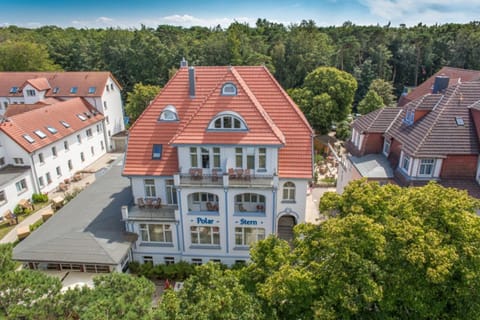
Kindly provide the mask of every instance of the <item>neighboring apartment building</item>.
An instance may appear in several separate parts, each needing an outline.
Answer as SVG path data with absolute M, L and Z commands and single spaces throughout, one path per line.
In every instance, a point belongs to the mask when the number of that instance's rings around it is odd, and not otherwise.
M 424 95 L 400 108 L 386 108 L 374 111 L 354 121 L 352 125 L 352 136 L 346 146 L 350 154 L 340 167 L 337 188 L 337 192 L 343 192 L 343 188 L 350 180 L 363 177 L 382 182 L 394 182 L 404 186 L 422 185 L 431 180 L 435 180 L 443 185 L 467 190 L 472 196 L 480 197 L 480 190 L 478 183 L 480 179 L 479 155 L 480 115 L 480 80 L 450 84 L 447 76 L 437 76 L 434 81 L 433 92 Z
M 123 107 L 120 92 L 122 88 L 110 72 L 95 72 L 90 71 L 86 72 L 0 72 L 0 113 L 2 116 L 10 105 L 19 104 L 31 105 L 40 103 L 51 104 L 56 101 L 63 101 L 79 97 L 83 98 L 101 113 L 105 116 L 105 133 L 108 151 L 113 150 L 115 147 L 111 137 L 125 129 Z
M 252 243 L 274 233 L 287 240 L 292 240 L 294 225 L 305 221 L 306 197 L 308 183 L 312 177 L 312 142 L 313 132 L 302 113 L 265 67 L 188 67 L 184 64 L 139 118 L 130 130 L 123 174 L 130 178 L 135 205 L 123 207 L 122 214 L 128 231 L 139 235 L 133 250 L 133 259 L 142 262 L 171 263 L 183 260 L 199 264 L 212 260 L 228 264 L 249 260 L 249 248 Z
M 66 179 L 70 178 L 78 171 L 86 167 L 106 153 L 106 144 L 104 132 L 104 116 L 100 113 L 83 98 L 76 98 L 50 105 L 2 119 L 0 125 L 0 195 L 3 195 L 0 204 L 0 210 L 2 214 L 7 210 L 13 210 L 21 199 L 30 199 L 33 193 L 45 193 L 53 190 Z

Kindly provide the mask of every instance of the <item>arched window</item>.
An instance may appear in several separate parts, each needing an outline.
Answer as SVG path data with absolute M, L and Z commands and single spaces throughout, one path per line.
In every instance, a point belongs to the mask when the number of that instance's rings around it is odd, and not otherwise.
M 283 186 L 283 195 L 282 199 L 285 201 L 295 201 L 295 185 L 293 182 L 287 181 L 289 182 L 285 182 Z
M 208 130 L 248 130 L 245 122 L 242 117 L 238 114 L 234 112 L 221 112 L 215 116 L 208 126 Z
M 222 86 L 222 90 L 221 94 L 225 96 L 233 96 L 237 95 L 237 90 L 236 86 L 232 83 L 226 83 Z
M 179 121 L 178 116 L 176 108 L 172 105 L 167 105 L 163 110 L 161 114 L 160 113 L 159 121 Z
M 188 195 L 188 203 L 189 211 L 194 212 L 201 212 L 212 211 L 218 214 L 219 208 L 219 198 L 216 194 L 205 192 L 196 192 Z

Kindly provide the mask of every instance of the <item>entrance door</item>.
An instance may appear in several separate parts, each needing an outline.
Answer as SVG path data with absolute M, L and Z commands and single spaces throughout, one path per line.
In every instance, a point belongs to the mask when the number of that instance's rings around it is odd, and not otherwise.
M 281 217 L 278 222 L 278 230 L 277 234 L 279 238 L 290 242 L 293 241 L 293 228 L 296 224 L 295 218 L 293 216 L 287 215 Z

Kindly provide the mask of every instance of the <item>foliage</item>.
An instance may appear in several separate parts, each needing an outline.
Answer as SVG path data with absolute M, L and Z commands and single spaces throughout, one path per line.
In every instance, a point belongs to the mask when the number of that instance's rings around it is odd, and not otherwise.
M 66 192 L 64 196 L 64 200 L 66 204 L 67 203 L 77 196 L 77 195 L 83 190 L 77 187 L 70 192 Z
M 384 107 L 383 101 L 381 97 L 373 90 L 369 90 L 363 100 L 362 99 L 358 105 L 357 109 L 360 114 L 366 114 L 373 111 Z
M 289 93 L 294 100 L 300 107 L 313 128 L 323 134 L 327 133 L 334 122 L 345 120 L 351 111 L 351 109 L 357 84 L 355 78 L 346 72 L 330 67 L 319 67 L 306 76 L 303 88 L 290 90 Z
M 19 215 L 23 214 L 24 212 L 24 208 L 22 206 L 18 205 L 16 205 L 14 209 L 14 212 L 13 213 L 18 216 Z
M 216 319 L 220 320 L 237 319 L 263 319 L 264 317 L 259 304 L 252 294 L 248 293 L 240 282 L 234 271 L 230 270 L 223 270 L 219 264 L 210 262 L 196 268 L 196 272 L 184 282 L 183 288 L 176 293 L 171 290 L 167 290 L 156 313 L 155 318 L 160 319 L 194 319 L 205 320 Z
M 380 79 L 377 79 L 373 80 L 369 87 L 369 90 L 371 90 L 378 94 L 382 99 L 383 103 L 384 106 L 391 107 L 395 106 L 396 102 L 395 101 L 395 95 L 393 94 L 394 88 L 391 82 L 388 82 L 384 80 Z
M 32 196 L 32 202 L 35 203 L 43 203 L 48 202 L 48 194 L 46 193 L 33 193 Z
M 60 70 L 59 66 L 54 64 L 49 58 L 47 48 L 43 45 L 32 42 L 22 41 L 5 41 L 4 43 L 0 42 L 0 55 L 3 59 L 0 59 L 0 71 L 51 71 Z
M 348 120 L 344 120 L 344 121 L 337 122 L 336 126 L 336 130 L 335 135 L 337 139 L 345 141 L 351 136 L 350 122 Z
M 6 244 L 0 244 L 0 276 L 5 273 L 8 272 L 13 271 L 15 267 L 15 263 L 12 259 L 12 251 L 13 245 L 9 243 L 4 243 Z
M 142 83 L 138 83 L 133 86 L 133 91 L 128 93 L 126 107 L 125 105 L 125 110 L 127 114 L 130 118 L 131 123 L 135 122 L 136 120 L 145 109 L 160 91 L 161 87 L 153 85 L 143 85 Z
M 134 261 L 129 263 L 129 268 L 132 273 L 145 277 L 152 280 L 157 279 L 168 279 L 177 281 L 181 281 L 187 278 L 195 272 L 195 265 L 192 264 L 185 261 L 181 261 L 173 264 L 160 264 L 154 265 L 151 263 L 147 263 L 141 264 Z
M 43 220 L 39 220 L 34 223 L 30 225 L 29 226 L 30 232 L 32 232 L 39 228 L 44 222 Z

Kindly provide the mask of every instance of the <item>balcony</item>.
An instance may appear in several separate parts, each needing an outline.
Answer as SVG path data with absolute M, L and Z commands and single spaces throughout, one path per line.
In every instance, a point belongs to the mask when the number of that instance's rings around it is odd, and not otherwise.
M 178 205 L 164 205 L 163 204 L 161 208 L 147 207 L 140 208 L 137 204 L 129 207 L 124 206 L 122 209 L 122 218 L 125 220 L 150 220 L 154 221 L 175 222 L 176 218 L 176 211 L 178 211 Z
M 264 202 L 255 203 L 249 202 L 242 202 L 238 203 L 238 201 L 235 205 L 234 211 L 234 215 L 253 216 L 264 216 L 266 211 L 265 210 L 266 206 Z
M 188 173 L 182 173 L 178 174 L 179 184 L 181 186 L 191 186 L 214 187 L 243 187 L 247 188 L 256 187 L 276 187 L 278 184 L 278 176 L 274 175 L 256 173 L 250 169 L 229 169 L 228 173 L 213 169 L 208 173 L 204 172 L 203 169 L 195 168 L 191 168 Z

